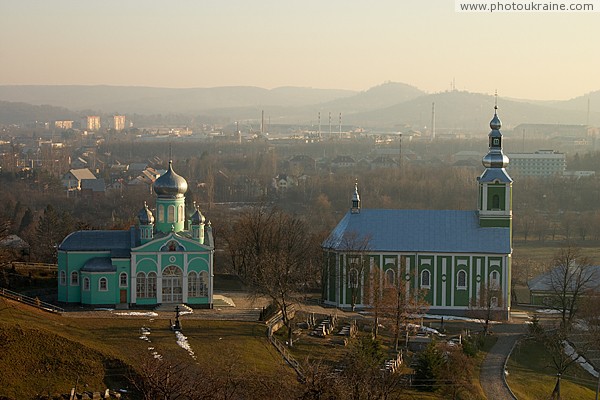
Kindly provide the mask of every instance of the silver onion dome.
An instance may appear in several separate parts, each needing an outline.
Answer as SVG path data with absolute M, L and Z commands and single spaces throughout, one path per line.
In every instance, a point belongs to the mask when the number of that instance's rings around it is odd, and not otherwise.
M 195 212 L 193 213 L 191 217 L 191 221 L 192 225 L 200 225 L 205 223 L 205 218 L 198 208 L 195 208 Z
M 172 166 L 172 161 L 169 161 L 169 166 L 167 172 L 159 177 L 154 183 L 153 187 L 155 192 L 158 196 L 169 197 L 182 197 L 186 192 L 188 188 L 187 181 L 182 177 L 174 172 Z
M 482 160 L 484 167 L 489 168 L 505 168 L 509 163 L 509 158 L 502 152 L 502 135 L 499 129 L 501 128 L 501 122 L 496 112 L 497 107 L 493 107 L 495 108 L 494 116 L 490 122 L 491 131 L 488 136 L 489 140 L 489 150 Z
M 154 218 L 152 213 L 147 206 L 146 202 L 144 202 L 144 206 L 139 212 L 137 216 L 139 221 L 140 225 L 149 225 L 154 223 Z

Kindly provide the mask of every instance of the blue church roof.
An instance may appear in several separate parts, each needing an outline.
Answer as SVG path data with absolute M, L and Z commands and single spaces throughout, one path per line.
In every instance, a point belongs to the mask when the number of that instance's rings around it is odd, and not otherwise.
M 86 230 L 74 232 L 67 236 L 60 245 L 58 249 L 64 251 L 111 251 L 111 256 L 116 257 L 129 257 L 132 244 L 135 244 L 135 235 L 133 230 L 112 230 L 108 231 L 100 230 Z
M 81 271 L 86 272 L 112 272 L 116 271 L 116 267 L 112 265 L 111 259 L 107 257 L 97 257 L 89 260 L 85 263 Z
M 344 238 L 369 239 L 366 248 L 369 252 L 422 252 L 511 254 L 510 228 L 480 227 L 477 211 L 439 210 L 397 210 L 375 209 L 361 209 L 359 213 L 348 212 L 321 246 L 325 248 L 331 248 L 338 251 L 349 250 Z

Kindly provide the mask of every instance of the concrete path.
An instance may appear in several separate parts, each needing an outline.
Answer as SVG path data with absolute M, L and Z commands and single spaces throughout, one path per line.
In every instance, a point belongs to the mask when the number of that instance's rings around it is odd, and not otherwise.
M 495 345 L 491 348 L 483 362 L 480 373 L 480 382 L 488 400 L 501 400 L 516 399 L 506 384 L 504 373 L 504 366 L 507 359 L 516 342 L 526 331 L 526 325 L 521 321 L 515 321 L 514 323 L 510 323 L 492 326 L 493 332 L 498 336 L 498 340 Z

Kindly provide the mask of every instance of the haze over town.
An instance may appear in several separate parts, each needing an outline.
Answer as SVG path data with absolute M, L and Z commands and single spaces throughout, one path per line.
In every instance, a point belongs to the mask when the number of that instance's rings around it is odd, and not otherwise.
M 550 100 L 566 100 L 600 88 L 597 67 L 600 63 L 600 54 L 591 47 L 591 40 L 600 34 L 596 13 L 456 13 L 453 0 L 364 2 L 335 0 L 324 2 L 311 0 L 300 2 L 262 1 L 151 1 L 93 1 L 59 0 L 50 2 L 7 0 L 0 5 L 0 81 L 2 85 L 118 85 L 180 88 L 227 86 L 256 86 L 270 89 L 285 86 L 365 90 L 386 81 L 407 82 L 429 93 L 450 90 L 453 81 L 455 89 L 492 94 L 496 88 L 505 97 Z

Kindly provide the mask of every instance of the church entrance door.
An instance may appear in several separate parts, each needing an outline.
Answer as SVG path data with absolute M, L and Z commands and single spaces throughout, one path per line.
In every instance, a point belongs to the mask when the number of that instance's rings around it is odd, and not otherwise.
M 181 303 L 183 299 L 183 272 L 179 267 L 175 266 L 169 266 L 163 271 L 162 278 L 162 303 Z

